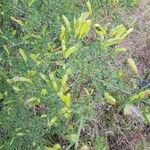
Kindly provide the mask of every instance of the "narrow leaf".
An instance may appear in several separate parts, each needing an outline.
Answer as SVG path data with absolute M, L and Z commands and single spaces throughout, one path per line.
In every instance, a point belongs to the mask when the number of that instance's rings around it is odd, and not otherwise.
M 88 0 L 86 3 L 88 10 L 90 14 L 91 16 L 92 14 L 92 9 L 90 1 Z
M 3 47 L 9 57 L 10 54 L 9 49 L 5 46 L 7 45 L 3 45 Z
M 80 46 L 81 45 L 77 44 L 76 45 L 72 47 L 66 51 L 65 50 L 64 57 L 67 58 L 72 54 L 75 53 L 79 48 Z
M 114 39 L 110 39 L 105 42 L 105 44 L 106 48 L 107 48 L 114 45 L 118 44 L 122 42 L 122 39 L 120 38 L 112 38 Z
M 127 37 L 133 30 L 133 28 L 130 28 L 130 29 L 125 32 L 127 33 L 125 33 L 120 37 L 123 39 Z
M 130 67 L 137 76 L 140 77 L 139 74 L 137 67 L 133 59 L 132 58 L 128 58 L 127 61 Z
M 68 31 L 71 32 L 71 26 L 69 21 L 67 17 L 63 15 L 62 17 Z
M 30 8 L 32 5 L 35 1 L 36 0 L 28 0 L 28 4 Z
M 36 97 L 32 97 L 30 98 L 27 100 L 26 100 L 24 104 L 27 106 L 29 106 L 31 108 L 35 106 L 40 104 L 41 102 L 39 101 L 41 100 Z
M 108 92 L 105 92 L 104 95 L 105 98 L 107 103 L 112 105 L 116 105 L 116 99 L 111 96 Z
M 18 19 L 16 19 L 16 18 L 12 16 L 11 19 L 12 20 L 14 21 L 21 26 L 23 26 L 24 25 L 22 21 Z
M 7 79 L 7 82 L 11 84 L 11 83 L 20 82 L 24 82 L 28 83 L 33 84 L 32 80 L 29 79 L 24 77 L 15 77 L 11 79 Z
M 18 48 L 20 49 L 18 50 L 21 55 L 23 58 L 26 63 L 27 61 L 27 57 L 23 49 L 22 48 Z

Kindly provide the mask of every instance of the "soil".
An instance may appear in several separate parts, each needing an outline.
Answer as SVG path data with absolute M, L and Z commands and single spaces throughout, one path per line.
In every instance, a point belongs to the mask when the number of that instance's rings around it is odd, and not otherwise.
M 135 10 L 129 14 L 125 14 L 124 18 L 125 17 L 128 21 L 130 16 L 134 22 L 134 30 L 130 36 L 119 46 L 124 47 L 128 50 L 129 53 L 129 56 L 136 60 L 136 63 L 139 70 L 140 75 L 143 76 L 145 72 L 149 70 L 150 68 L 150 0 L 140 0 L 139 7 Z

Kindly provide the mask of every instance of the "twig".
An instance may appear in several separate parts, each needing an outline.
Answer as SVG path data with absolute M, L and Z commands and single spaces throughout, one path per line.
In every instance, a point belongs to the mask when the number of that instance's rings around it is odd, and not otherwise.
M 77 140 L 75 144 L 75 150 L 77 150 L 78 146 L 79 140 L 80 135 L 83 123 L 83 118 L 82 116 L 80 123 L 80 125 L 78 131 Z

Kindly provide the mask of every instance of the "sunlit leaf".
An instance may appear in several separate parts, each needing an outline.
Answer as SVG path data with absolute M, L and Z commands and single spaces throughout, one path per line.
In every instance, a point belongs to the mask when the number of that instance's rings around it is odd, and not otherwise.
M 54 75 L 54 73 L 50 73 L 49 76 L 52 82 L 53 87 L 56 92 L 58 91 L 58 85 L 56 81 L 56 79 Z
M 131 103 L 138 101 L 149 98 L 150 96 L 150 90 L 144 90 L 146 91 L 142 91 L 139 93 L 130 97 L 130 102 L 133 102 Z
M 26 63 L 27 61 L 27 57 L 23 49 L 22 48 L 18 48 L 20 49 L 18 50 L 21 55 L 23 58 Z
M 36 71 L 34 70 L 31 70 L 27 71 L 27 74 L 28 78 L 32 78 L 36 75 Z
M 12 16 L 11 19 L 12 20 L 14 21 L 21 26 L 23 26 L 24 25 L 22 21 L 18 19 L 16 19 L 16 18 Z
M 124 108 L 124 115 L 130 115 L 131 113 L 131 109 L 130 111 L 131 104 L 126 104 Z
M 62 24 L 61 29 L 60 38 L 61 42 L 63 39 L 65 42 L 66 36 L 66 32 L 65 34 L 66 30 L 65 28 Z
M 111 39 L 108 39 L 105 43 L 105 47 L 108 48 L 108 47 L 116 45 L 122 42 L 122 39 L 120 38 L 115 38 Z
M 3 47 L 9 57 L 10 53 L 9 50 L 6 45 L 3 45 Z
M 19 136 L 24 136 L 25 134 L 21 132 L 20 132 L 15 135 Z
M 62 40 L 61 42 L 63 54 L 65 52 L 66 48 L 66 44 L 65 40 Z
M 16 34 L 16 30 L 13 30 L 12 33 L 13 36 L 17 35 Z
M 83 145 L 79 150 L 90 150 L 90 149 L 87 145 Z
M 11 83 L 20 82 L 24 82 L 28 83 L 33 84 L 32 80 L 24 77 L 15 77 L 11 79 L 7 79 L 7 82 L 11 84 Z
M 44 74 L 40 73 L 39 72 L 40 77 L 47 83 L 49 82 L 47 78 Z
M 95 30 L 98 35 L 102 37 L 101 38 L 103 41 L 107 32 L 107 28 L 102 27 L 98 24 L 95 24 Z
M 132 58 L 128 58 L 127 61 L 129 65 L 135 74 L 139 77 L 140 77 L 139 74 L 137 67 L 133 59 Z
M 63 86 L 65 86 L 68 79 L 68 74 L 66 74 L 62 77 L 61 84 Z
M 76 45 L 70 48 L 64 52 L 64 57 L 67 58 L 72 54 L 74 53 L 79 49 L 80 45 L 81 44 L 76 44 Z
M 56 144 L 52 147 L 45 147 L 44 150 L 61 150 L 61 146 L 58 144 Z
M 83 22 L 77 29 L 75 33 L 75 37 L 80 37 L 78 38 L 82 39 L 87 35 L 90 30 L 91 26 L 91 20 L 87 20 Z
M 123 53 L 121 52 L 126 52 L 128 50 L 125 48 L 115 48 L 114 53 L 115 54 L 117 55 Z
M 41 65 L 39 64 L 41 63 L 38 59 L 39 54 L 30 54 L 31 59 L 36 62 L 37 65 Z
M 133 28 L 131 28 L 125 32 L 121 37 L 123 39 L 127 37 L 133 30 Z
M 57 117 L 53 117 L 48 123 L 49 128 L 50 127 L 53 126 L 57 126 L 58 117 L 57 119 Z
M 35 1 L 36 0 L 28 0 L 28 4 L 30 8 L 32 5 Z
M 21 91 L 21 89 L 20 88 L 16 86 L 12 86 L 12 87 L 15 91 L 17 93 Z
M 41 102 L 39 98 L 35 97 L 33 97 L 29 98 L 28 100 L 26 100 L 24 104 L 27 106 L 29 106 L 31 108 L 35 106 L 40 104 Z
M 79 28 L 84 21 L 90 16 L 90 13 L 88 12 L 84 12 L 86 13 L 82 13 L 80 17 L 79 16 L 78 20 L 74 21 L 75 32 L 78 28 Z
M 122 30 L 122 32 L 121 33 L 123 32 L 124 33 L 126 31 L 126 28 L 123 25 L 120 25 L 114 28 L 110 31 L 109 35 L 111 39 L 113 36 L 115 36 L 116 34 L 120 33 L 121 30 Z M 124 31 L 125 30 L 125 31 Z M 123 31 L 124 31 L 124 32 Z
M 64 116 L 65 118 L 69 119 L 71 115 L 71 111 L 68 107 L 64 107 L 60 110 L 60 114 Z
M 59 92 L 58 95 L 60 98 L 64 103 L 67 107 L 70 107 L 70 96 L 71 96 L 69 92 L 67 95 L 62 94 L 64 93 L 63 92 Z
M 71 26 L 69 21 L 67 17 L 63 15 L 62 17 L 68 31 L 71 32 Z
M 105 92 L 104 95 L 105 98 L 107 103 L 112 105 L 116 105 L 116 99 L 111 96 L 108 92 Z
M 41 90 L 41 96 L 45 97 L 46 96 L 48 92 L 47 93 L 47 88 L 46 90 L 45 88 Z
M 122 25 L 119 25 L 111 30 L 109 34 L 110 39 L 111 38 L 117 34 L 120 29 L 124 28 L 125 27 L 121 24 Z
M 90 1 L 88 0 L 86 3 L 88 10 L 90 14 L 91 16 L 92 14 L 92 9 Z

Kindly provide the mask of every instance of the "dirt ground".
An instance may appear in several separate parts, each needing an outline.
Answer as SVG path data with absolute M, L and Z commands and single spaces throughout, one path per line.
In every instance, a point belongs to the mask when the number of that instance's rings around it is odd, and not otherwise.
M 131 17 L 134 22 L 134 30 L 130 36 L 119 46 L 124 47 L 128 50 L 130 56 L 137 61 L 136 62 L 136 63 L 139 70 L 141 76 L 145 75 L 144 74 L 144 72 L 148 71 L 150 68 L 150 30 L 150 0 L 140 0 L 139 7 L 135 10 L 129 14 L 125 14 L 125 18 L 129 20 L 130 19 L 126 17 Z M 146 36 L 149 36 L 149 40 L 147 39 L 148 37 Z

